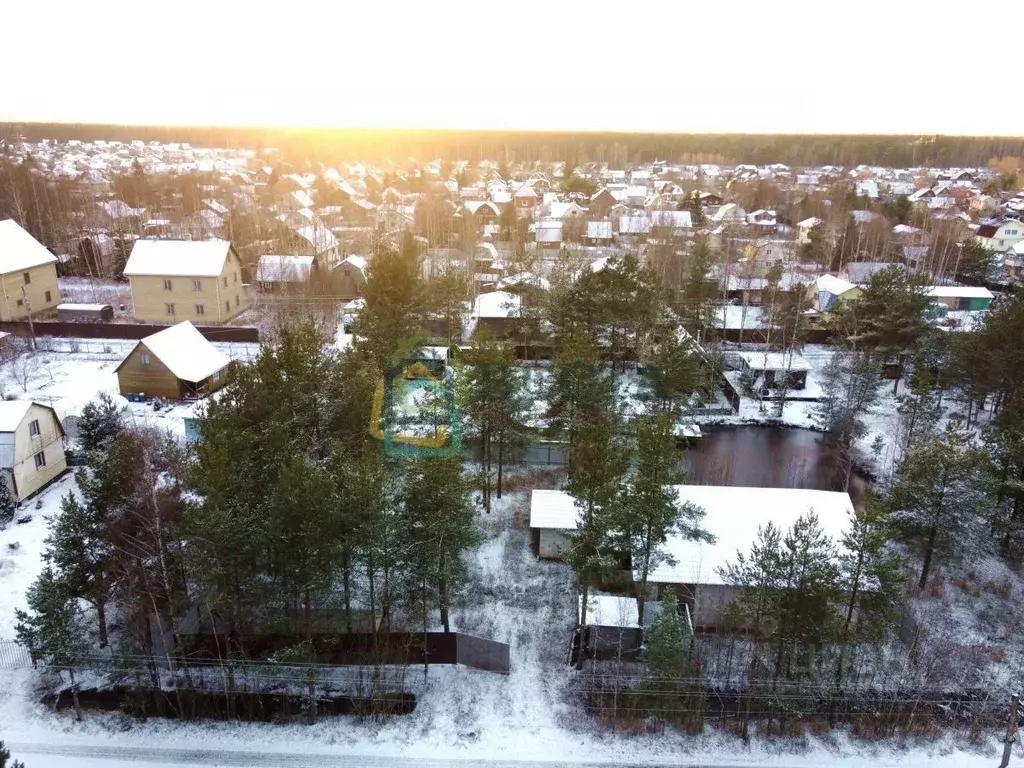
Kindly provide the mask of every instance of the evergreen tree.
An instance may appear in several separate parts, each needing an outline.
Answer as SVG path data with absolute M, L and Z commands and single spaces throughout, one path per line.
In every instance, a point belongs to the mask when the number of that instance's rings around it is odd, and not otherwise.
M 613 395 L 613 383 L 607 368 L 601 363 L 598 349 L 585 339 L 572 336 L 565 339 L 555 350 L 547 400 L 550 431 L 555 435 L 564 437 L 569 447 L 569 470 L 572 470 L 573 450 L 580 432 L 584 427 L 603 421 L 612 407 Z
M 851 513 L 850 524 L 841 541 L 843 548 L 839 556 L 838 582 L 843 602 L 840 630 L 837 637 L 840 649 L 836 667 L 836 682 L 841 684 L 849 658 L 848 651 L 862 641 L 871 642 L 880 640 L 886 627 L 890 625 L 894 617 L 894 606 L 900 595 L 902 562 L 889 549 L 890 522 L 888 514 L 877 497 L 869 495 L 862 509 Z
M 907 449 L 916 442 L 923 442 L 928 440 L 934 435 L 943 412 L 938 395 L 932 387 L 932 373 L 924 359 L 918 358 L 914 365 L 908 381 L 909 386 L 904 394 L 898 397 L 897 411 L 900 415 L 902 429 L 900 439 L 902 446 Z
M 570 446 L 570 470 L 566 490 L 574 497 L 578 512 L 577 530 L 570 536 L 570 542 L 565 558 L 572 569 L 582 598 L 581 626 L 586 626 L 586 611 L 591 587 L 614 568 L 617 558 L 612 550 L 615 542 L 613 536 L 615 521 L 620 518 L 621 490 L 622 478 L 627 466 L 627 454 L 616 434 L 616 426 L 613 415 L 610 411 L 604 420 L 581 427 L 576 436 L 575 443 Z M 583 656 L 581 652 L 578 663 L 582 666 Z
M 4 742 L 0 740 L 0 768 L 25 768 L 24 764 L 20 761 L 16 760 L 12 763 L 9 763 L 11 757 L 11 753 L 5 746 Z
M 406 231 L 401 249 L 396 249 L 383 240 L 377 242 L 368 266 L 366 282 L 363 287 L 363 295 L 366 302 L 355 323 L 354 333 L 359 339 L 358 345 L 383 370 L 389 367 L 402 340 L 411 336 L 423 328 L 424 290 L 418 245 L 412 235 Z
M 989 455 L 996 489 L 997 531 L 1000 535 L 1000 554 L 1005 557 L 1019 552 L 1024 541 L 1024 391 L 1019 391 L 1012 400 L 1001 409 L 994 422 L 984 430 L 984 445 Z
M 656 410 L 677 416 L 695 394 L 699 396 L 709 389 L 708 364 L 693 338 L 682 327 L 666 326 L 661 331 L 661 337 L 648 352 L 646 381 Z
M 97 402 L 91 401 L 84 406 L 77 427 L 83 449 L 87 453 L 93 451 L 105 449 L 113 438 L 123 427 L 120 411 L 118 406 L 107 392 L 100 392 Z
M 698 506 L 679 502 L 677 484 L 683 482 L 685 476 L 673 433 L 674 421 L 670 415 L 639 419 L 637 426 L 636 464 L 627 481 L 621 502 L 616 509 L 618 517 L 614 524 L 617 535 L 622 537 L 621 549 L 630 553 L 637 590 L 639 623 L 642 628 L 649 575 L 663 563 L 675 564 L 664 548 L 668 535 L 675 534 L 690 540 L 714 541 L 713 537 L 699 526 L 706 512 Z
M 433 276 L 424 285 L 424 304 L 428 313 L 438 319 L 445 330 L 445 335 L 449 344 L 462 337 L 462 316 L 470 296 L 470 285 L 465 272 L 453 266 L 449 267 L 441 273 Z
M 824 225 L 820 221 L 808 230 L 808 241 L 800 246 L 799 257 L 802 262 L 809 264 L 829 265 L 831 259 L 825 237 Z
M 493 341 L 485 335 L 474 340 L 472 347 L 464 356 L 465 365 L 461 370 L 459 379 L 462 408 L 480 442 L 481 488 L 485 511 L 489 513 L 491 509 L 492 467 L 496 464 L 497 497 L 501 498 L 505 463 L 510 459 L 512 450 L 519 444 L 521 418 L 526 406 L 523 377 L 517 367 L 513 350 L 509 345 Z
M 989 283 L 994 261 L 994 253 L 987 250 L 971 237 L 965 242 L 960 245 L 960 251 L 956 271 L 956 279 L 961 283 L 971 286 L 985 286 Z
M 77 718 L 81 720 L 81 711 L 78 704 L 75 677 L 75 669 L 86 650 L 85 642 L 86 628 L 75 600 L 69 593 L 66 585 L 54 572 L 52 568 L 46 567 L 29 589 L 27 595 L 28 611 L 16 610 L 15 632 L 19 642 L 29 648 L 34 658 L 46 658 L 52 666 L 69 671 Z
M 893 520 L 906 542 L 923 559 L 918 586 L 923 590 L 934 566 L 945 561 L 970 557 L 984 550 L 989 539 L 989 522 L 983 513 L 992 507 L 988 500 L 989 480 L 984 452 L 973 445 L 973 438 L 959 421 L 951 421 L 939 437 L 929 442 L 916 444 L 904 458 L 898 470 L 889 502 L 894 511 Z
M 827 434 L 825 440 L 832 463 L 844 489 L 848 487 L 853 470 L 855 440 L 866 433 L 865 416 L 877 401 L 879 396 L 880 377 L 877 368 L 866 355 L 856 351 L 852 353 L 840 350 L 835 352 L 823 369 L 821 379 L 822 396 L 812 411 L 812 417 L 817 427 Z
M 61 513 L 48 519 L 49 534 L 45 540 L 44 558 L 58 576 L 71 597 L 83 599 L 96 609 L 100 646 L 106 646 L 108 642 L 106 611 L 112 592 L 114 546 L 111 540 L 104 499 L 86 497 L 83 504 L 70 492 L 61 499 Z
M 0 527 L 9 523 L 14 519 L 18 505 L 7 479 L 0 476 Z
M 422 585 L 421 603 L 426 606 L 431 595 L 439 610 L 441 623 L 446 633 L 450 631 L 449 613 L 453 600 L 468 578 L 462 554 L 477 542 L 473 510 L 469 500 L 468 486 L 458 459 L 423 457 L 412 461 L 405 469 L 402 497 L 404 524 L 410 533 L 407 576 L 414 590 Z
M 657 613 L 644 633 L 643 661 L 651 678 L 657 681 L 678 681 L 687 671 L 689 664 L 687 642 L 691 635 L 677 601 L 674 589 L 669 587 L 664 590 L 661 600 L 661 610 Z

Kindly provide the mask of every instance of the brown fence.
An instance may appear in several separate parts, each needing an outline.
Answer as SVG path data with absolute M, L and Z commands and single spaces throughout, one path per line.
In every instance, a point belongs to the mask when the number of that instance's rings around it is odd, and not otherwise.
M 165 325 L 138 323 L 66 322 L 54 321 L 36 321 L 31 330 L 27 321 L 22 321 L 0 322 L 0 330 L 20 336 L 28 337 L 34 330 L 35 336 L 46 336 L 70 338 L 139 340 L 169 327 Z M 259 329 L 253 327 L 231 326 L 197 326 L 198 331 L 211 341 L 217 341 L 241 343 L 259 343 Z

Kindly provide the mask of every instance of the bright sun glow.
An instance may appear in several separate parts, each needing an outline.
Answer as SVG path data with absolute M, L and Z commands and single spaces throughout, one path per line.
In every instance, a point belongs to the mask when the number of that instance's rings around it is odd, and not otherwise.
M 995 35 L 994 20 L 1017 18 L 1012 0 L 995 0 L 980 12 L 917 0 L 870 0 L 839 5 L 795 2 L 665 3 L 472 2 L 276 3 L 270 4 L 185 0 L 172 5 L 109 0 L 86 4 L 45 1 L 4 8 L 5 41 L 0 50 L 0 120 L 359 127 L 412 127 L 678 131 L 1020 134 L 1024 107 L 1002 87 L 983 84 L 985 45 Z

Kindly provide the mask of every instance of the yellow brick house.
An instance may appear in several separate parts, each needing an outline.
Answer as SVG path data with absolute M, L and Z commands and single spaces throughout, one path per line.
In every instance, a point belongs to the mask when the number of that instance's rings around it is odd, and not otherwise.
M 56 257 L 12 219 L 0 221 L 0 306 L 0 321 L 20 320 L 28 316 L 29 312 L 36 315 L 52 312 L 60 302 L 60 294 L 57 283 Z
M 248 292 L 242 282 L 241 262 L 237 253 L 229 241 L 221 240 L 191 241 L 163 240 L 137 240 L 125 267 L 124 274 L 130 282 L 135 318 L 142 321 L 175 323 L 186 320 L 199 324 L 225 323 L 249 308 Z

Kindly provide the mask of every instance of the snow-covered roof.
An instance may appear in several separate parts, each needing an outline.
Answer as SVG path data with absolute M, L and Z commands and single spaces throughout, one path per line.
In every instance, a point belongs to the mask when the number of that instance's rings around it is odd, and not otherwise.
M 257 280 L 261 282 L 305 282 L 309 280 L 314 258 L 313 256 L 281 255 L 262 255 L 257 265 Z
M 575 216 L 580 214 L 581 210 L 577 204 L 573 202 L 555 202 L 550 205 L 550 216 L 555 219 L 561 219 L 568 213 L 571 211 L 575 212 Z
M 645 216 L 621 216 L 619 219 L 619 230 L 620 234 L 646 234 L 650 232 L 651 222 L 649 218 Z
M 650 213 L 651 225 L 655 227 L 672 227 L 676 229 L 688 229 L 692 228 L 692 217 L 690 211 L 656 210 Z
M 514 197 L 519 198 L 536 198 L 537 194 L 529 184 L 524 184 L 516 190 Z
M 717 539 L 714 544 L 687 540 L 677 535 L 669 536 L 665 547 L 675 561 L 675 565 L 663 564 L 653 570 L 648 579 L 652 583 L 725 584 L 717 570 L 736 560 L 737 551 L 747 553 L 757 538 L 759 528 L 770 522 L 784 532 L 802 515 L 813 509 L 825 534 L 838 543 L 848 526 L 853 507 L 848 493 L 805 489 L 777 488 L 754 488 L 730 486 L 675 486 L 678 504 L 690 503 L 703 508 L 706 513 L 701 525 Z
M 517 317 L 522 301 L 521 296 L 507 291 L 496 291 L 480 294 L 474 299 L 473 308 L 473 316 L 480 318 L 502 318 Z
M 533 489 L 531 495 L 529 527 L 535 528 L 562 530 L 576 530 L 580 509 L 576 506 L 574 497 L 563 491 Z
M 136 240 L 124 270 L 125 276 L 163 276 L 216 277 L 220 275 L 231 246 L 230 241 L 222 240 L 188 241 L 168 240 L 142 240 Z
M 32 400 L 12 400 L 10 401 L 0 401 L 0 433 L 10 433 L 15 432 L 17 428 L 21 423 L 33 404 Z
M 816 288 L 819 292 L 824 291 L 832 294 L 838 296 L 856 287 L 853 283 L 838 277 L 826 274 L 821 276 L 816 279 L 815 284 Z
M 604 221 L 591 221 L 587 222 L 587 226 L 586 237 L 593 239 L 612 239 L 613 235 L 612 221 L 602 220 Z
M 587 622 L 588 626 L 628 629 L 634 629 L 639 627 L 638 616 L 638 603 L 635 597 L 623 596 L 590 594 L 587 601 Z M 579 596 L 577 604 L 578 616 L 582 611 L 582 596 Z
M 802 515 L 813 509 L 825 534 L 838 543 L 847 527 L 854 507 L 848 493 L 805 489 L 682 485 L 674 487 L 678 504 L 688 503 L 704 508 L 703 528 L 715 537 L 715 543 L 691 541 L 672 534 L 664 545 L 676 565 L 665 563 L 651 571 L 648 581 L 653 583 L 694 584 L 724 584 L 717 569 L 735 561 L 738 550 L 747 553 L 757 538 L 759 528 L 770 522 L 785 532 Z M 571 495 L 563 491 L 534 490 L 531 497 L 530 528 L 570 531 L 576 530 L 580 511 Z
M 739 352 L 737 356 L 743 360 L 751 370 L 791 371 L 811 371 L 811 365 L 800 355 L 796 353 L 790 355 L 785 353 L 757 351 L 753 352 Z
M 25 270 L 42 265 L 56 262 L 57 258 L 30 234 L 12 219 L 0 220 L 0 274 L 6 274 Z
M 366 257 L 357 255 L 351 255 L 342 260 L 341 264 L 350 264 L 361 272 L 365 274 L 367 263 Z
M 802 228 L 806 228 L 810 229 L 822 223 L 821 219 L 817 217 L 811 217 L 809 218 L 798 222 L 797 226 Z
M 308 242 L 314 249 L 316 254 L 320 254 L 339 246 L 339 242 L 334 234 L 326 226 L 312 224 L 294 230 L 295 234 Z
M 985 287 L 967 286 L 930 286 L 926 292 L 927 296 L 934 298 L 983 298 L 994 299 L 994 294 Z
M 223 369 L 230 363 L 230 358 L 216 348 L 188 321 L 184 321 L 145 338 L 140 342 L 169 369 L 179 379 L 190 382 L 198 382 Z

